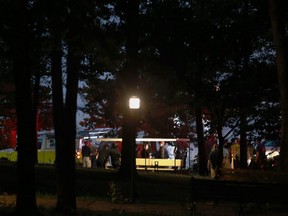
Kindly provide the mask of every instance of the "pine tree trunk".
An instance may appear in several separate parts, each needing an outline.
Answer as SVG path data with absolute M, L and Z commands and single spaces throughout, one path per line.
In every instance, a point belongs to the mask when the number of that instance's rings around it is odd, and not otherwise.
M 274 41 L 276 49 L 276 61 L 277 67 L 279 88 L 280 92 L 281 114 L 281 120 L 282 120 L 280 133 L 281 137 L 280 146 L 281 151 L 280 152 L 280 167 L 279 167 L 281 171 L 288 171 L 288 45 L 287 40 L 284 20 L 283 13 L 288 11 L 282 11 L 285 7 L 280 4 L 285 4 L 284 1 L 276 0 L 270 0 L 270 16 L 271 22 Z
M 14 13 L 17 14 L 13 23 L 12 29 L 14 37 L 11 45 L 13 53 L 13 61 L 16 91 L 16 101 L 17 123 L 17 149 L 18 153 L 17 164 L 17 187 L 16 210 L 16 215 L 36 215 L 37 213 L 36 197 L 35 192 L 35 157 L 35 153 L 36 139 L 35 134 L 36 123 L 33 115 L 33 111 L 31 81 L 31 73 L 29 53 L 30 46 L 29 45 L 29 36 L 27 8 L 27 2 L 22 0 L 16 0 L 14 6 Z
M 137 69 L 138 71 L 136 60 L 137 62 L 138 44 L 138 27 L 139 5 L 139 1 L 135 0 L 129 0 L 127 4 L 126 17 L 127 15 L 127 46 L 127 63 L 125 73 L 123 73 L 122 80 L 123 86 L 126 86 L 122 89 L 124 97 L 122 101 L 124 105 L 123 106 L 124 111 L 123 136 L 123 143 L 122 156 L 121 167 L 118 173 L 122 176 L 130 176 L 136 174 L 136 168 L 135 151 L 135 130 L 131 113 L 129 109 L 128 103 L 130 96 L 136 96 L 137 82 Z

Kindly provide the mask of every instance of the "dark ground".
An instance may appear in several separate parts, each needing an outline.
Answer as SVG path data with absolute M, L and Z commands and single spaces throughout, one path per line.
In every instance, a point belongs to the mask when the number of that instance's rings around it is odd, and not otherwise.
M 191 215 L 190 208 L 191 204 L 189 200 L 190 188 L 190 181 L 192 176 L 196 178 L 207 178 L 188 171 L 182 172 L 181 171 L 164 173 L 166 172 L 139 171 L 135 182 L 136 200 L 133 204 L 126 201 L 130 198 L 130 184 L 128 180 L 124 181 L 119 179 L 117 173 L 113 170 L 90 169 L 76 168 L 76 175 L 77 209 L 82 210 L 91 211 L 96 213 L 102 215 L 106 212 L 117 215 L 128 215 L 128 213 L 135 213 L 135 215 L 169 215 Z M 55 207 L 56 181 L 56 175 L 54 167 L 50 166 L 36 166 L 36 179 L 37 201 L 38 205 L 46 208 Z M 240 181 L 277 182 L 288 182 L 288 174 L 273 171 L 253 170 L 223 170 L 223 179 Z M 16 169 L 15 164 L 7 163 L 0 163 L 0 215 L 1 213 L 1 208 L 9 202 L 15 205 L 16 183 Z M 220 203 L 216 206 L 212 203 L 208 201 L 198 203 L 197 208 L 197 215 L 230 215 L 228 216 L 239 215 L 239 204 L 224 202 L 226 203 Z M 250 204 L 245 207 L 246 215 L 288 215 L 288 208 L 281 206 L 270 206 L 266 204 L 261 206 L 257 206 Z

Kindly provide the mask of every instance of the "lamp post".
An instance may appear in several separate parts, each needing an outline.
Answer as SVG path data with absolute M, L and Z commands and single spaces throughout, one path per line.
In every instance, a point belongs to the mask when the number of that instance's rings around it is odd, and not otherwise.
M 130 196 L 131 202 L 134 202 L 135 200 L 135 176 L 136 164 L 135 160 L 136 142 L 136 120 L 137 116 L 135 115 L 136 109 L 137 111 L 140 107 L 140 100 L 138 97 L 134 96 L 129 99 L 130 117 L 131 125 L 133 133 L 132 132 L 133 136 L 131 140 L 133 140 L 133 142 L 131 145 L 131 180 L 130 178 L 131 183 L 130 192 Z

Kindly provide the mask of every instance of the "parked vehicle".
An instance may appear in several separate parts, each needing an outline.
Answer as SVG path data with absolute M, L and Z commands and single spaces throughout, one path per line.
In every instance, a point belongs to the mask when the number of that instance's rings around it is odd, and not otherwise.
M 55 162 L 55 137 L 53 132 L 39 132 L 38 137 L 37 143 L 38 161 L 39 164 L 54 164 Z M 8 148 L 9 149 L 4 149 L 0 150 L 0 159 L 2 160 L 6 160 L 14 162 L 18 161 L 17 160 L 17 151 L 16 149 Z
M 265 139 L 264 144 L 266 150 L 266 154 L 267 160 L 272 159 L 275 157 L 280 155 L 280 146 L 278 141 L 274 140 L 266 140 Z
M 4 149 L 0 150 L 0 160 L 16 161 L 16 157 L 14 157 L 18 155 L 15 155 L 15 151 L 16 153 L 15 149 L 11 148 L 6 148 L 8 149 Z
M 88 140 L 91 142 L 91 146 L 97 148 L 106 143 L 110 145 L 111 143 L 115 142 L 119 143 L 120 147 L 118 148 L 122 148 L 122 138 L 104 138 L 108 130 L 104 131 L 100 131 L 98 134 L 93 132 L 89 134 L 89 132 L 83 132 L 78 135 L 75 141 L 75 151 L 76 149 L 75 155 L 76 165 L 82 164 L 82 158 L 81 151 L 84 144 L 84 141 Z M 38 154 L 38 164 L 54 164 L 56 159 L 55 146 L 56 142 L 54 132 L 44 132 L 38 134 L 37 148 Z M 136 138 L 135 142 L 137 145 L 142 146 L 144 142 L 150 142 L 155 144 L 155 148 L 160 141 L 164 141 L 170 143 L 166 147 L 173 151 L 174 147 L 174 142 L 182 140 L 188 142 L 189 142 L 189 139 L 163 138 Z M 0 160 L 14 161 L 15 163 L 17 160 L 17 150 L 13 148 L 0 150 Z M 190 153 L 188 153 L 187 161 L 188 161 L 187 165 L 190 165 Z M 170 156 L 167 160 L 175 159 L 174 157 L 170 158 Z
M 54 133 L 50 132 L 51 133 L 47 133 L 39 134 L 38 137 L 37 145 L 38 157 L 38 163 L 41 164 L 54 164 L 55 162 L 56 155 L 55 152 L 55 137 Z

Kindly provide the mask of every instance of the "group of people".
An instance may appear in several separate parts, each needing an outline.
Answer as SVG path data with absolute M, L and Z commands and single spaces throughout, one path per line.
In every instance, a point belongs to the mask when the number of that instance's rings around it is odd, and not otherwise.
M 150 144 L 148 143 L 144 143 L 143 145 L 143 149 L 142 149 L 140 154 L 142 158 L 160 158 L 164 159 L 169 157 L 167 149 L 165 147 L 165 142 L 163 141 L 161 141 L 159 145 L 159 149 L 155 152 L 153 150 Z
M 247 162 L 249 167 L 252 168 L 264 168 L 266 161 L 266 149 L 262 139 L 261 137 L 257 138 L 254 145 L 249 141 L 247 141 Z M 240 167 L 240 140 L 241 139 L 237 138 L 232 142 L 231 148 L 230 146 L 231 156 L 231 168 L 236 169 Z
M 256 138 L 255 146 L 252 146 L 250 142 L 247 145 L 247 158 L 249 162 L 249 167 L 259 169 L 264 168 L 266 160 L 267 160 L 266 155 L 266 149 L 264 144 L 261 139 L 262 138 L 258 138 L 257 140 Z M 209 174 L 212 178 L 216 178 L 219 177 L 219 169 L 222 165 L 220 160 L 219 159 L 218 144 L 213 142 L 211 150 L 208 155 L 207 160 L 207 169 Z M 228 147 L 224 145 L 224 147 L 229 148 L 230 160 L 232 170 L 240 167 L 240 139 L 237 138 L 233 140 L 232 144 Z
M 97 149 L 97 147 L 93 145 L 88 141 L 84 141 L 84 145 L 82 148 L 82 159 L 83 167 L 91 168 L 89 167 L 98 168 L 107 168 L 109 163 L 115 169 L 120 168 L 121 162 L 121 152 L 116 142 L 112 142 L 109 146 L 108 143 L 100 145 Z M 153 150 L 150 143 L 144 143 L 142 149 L 137 153 L 137 157 L 148 158 L 159 158 L 166 159 L 170 158 L 170 154 L 167 147 L 168 144 L 163 141 L 159 141 L 159 146 L 157 150 Z M 174 147 L 173 158 L 178 159 L 183 159 L 183 168 L 186 166 L 185 163 L 187 155 L 187 144 L 179 142 Z
M 167 158 L 174 159 L 181 159 L 183 162 L 183 168 L 187 167 L 186 166 L 187 148 L 190 146 L 185 142 L 180 142 L 182 141 L 176 142 L 176 146 L 175 144 L 173 152 L 173 157 L 170 157 L 170 155 L 167 149 L 168 149 L 166 145 L 168 145 L 163 141 L 161 141 L 160 140 L 158 149 L 155 152 L 152 147 L 150 143 L 145 143 L 143 144 L 143 148 L 137 155 L 142 158 L 154 158 L 169 159 Z
M 253 168 L 264 168 L 267 160 L 266 153 L 266 149 L 264 144 L 261 139 L 262 138 L 258 138 L 256 141 L 256 145 L 254 150 L 253 151 L 253 155 L 255 152 L 255 159 L 252 158 L 250 165 Z
M 82 149 L 82 163 L 83 167 L 88 168 L 92 168 L 90 167 L 97 168 L 107 168 L 109 163 L 111 162 L 111 164 L 114 169 L 118 169 L 120 167 L 121 163 L 121 152 L 118 147 L 118 143 L 111 143 L 111 149 L 107 143 L 106 143 L 98 147 L 94 146 L 91 145 L 89 141 L 85 141 L 83 146 Z

